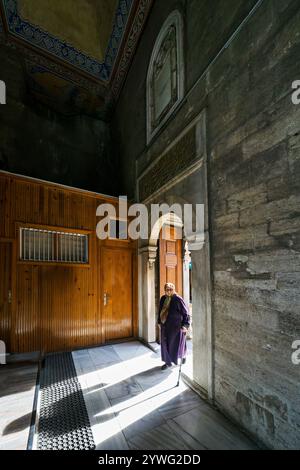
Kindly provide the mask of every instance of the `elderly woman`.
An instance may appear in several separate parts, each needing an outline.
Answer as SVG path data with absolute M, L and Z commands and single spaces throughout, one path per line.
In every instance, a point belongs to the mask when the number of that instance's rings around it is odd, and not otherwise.
M 175 286 L 171 282 L 164 285 L 165 295 L 161 296 L 158 316 L 158 322 L 161 332 L 161 354 L 162 360 L 166 363 L 162 366 L 162 370 L 166 370 L 173 362 L 176 366 L 178 362 L 178 358 L 181 358 L 183 363 L 185 362 L 186 348 L 186 343 L 185 339 L 187 331 L 190 325 L 190 319 L 187 306 L 184 300 L 175 291 Z

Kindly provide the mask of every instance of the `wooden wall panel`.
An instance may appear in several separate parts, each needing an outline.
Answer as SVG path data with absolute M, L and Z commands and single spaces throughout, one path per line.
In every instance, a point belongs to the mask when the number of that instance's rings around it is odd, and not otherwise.
M 1 181 L 0 188 L 0 215 L 1 219 L 0 230 L 0 237 L 5 237 L 9 238 L 11 233 L 11 225 L 10 227 L 11 220 L 10 208 L 11 209 L 9 202 L 10 200 L 10 190 L 11 184 L 9 179 L 5 177 L 5 179 Z
M 121 249 L 117 248 L 104 248 L 102 252 L 102 266 L 103 286 L 102 297 L 105 327 L 105 338 L 109 340 L 125 338 L 132 336 L 133 332 L 133 271 L 132 267 L 133 257 L 131 251 L 125 248 Z M 106 304 L 103 303 L 104 295 L 106 295 Z
M 41 347 L 40 322 L 39 321 L 41 313 L 39 306 L 39 291 L 40 293 L 39 267 L 31 264 L 19 264 L 17 267 L 16 290 L 16 296 L 15 311 L 13 312 L 12 343 L 12 348 L 11 352 L 16 352 L 39 351 Z
M 12 288 L 12 243 L 6 242 L 0 242 L 0 328 L 1 334 L 0 339 L 5 342 L 8 351 L 11 346 L 11 338 L 12 318 L 11 314 L 12 308 L 11 300 Z
M 117 199 L 83 191 L 0 172 L 0 237 L 11 242 L 17 249 L 18 243 L 18 226 L 24 224 L 62 229 L 86 230 L 89 234 L 89 266 L 37 264 L 20 262 L 18 258 L 18 249 L 13 250 L 14 255 L 12 260 L 15 286 L 15 293 L 11 317 L 11 352 L 48 351 L 70 350 L 82 347 L 101 344 L 105 338 L 101 291 L 101 246 L 122 246 L 122 250 L 128 250 L 135 260 L 135 244 L 123 241 L 103 242 L 97 239 L 95 230 L 97 222 L 96 209 L 99 204 L 109 202 L 117 206 Z M 133 298 L 133 328 L 137 331 L 137 302 Z M 136 268 L 133 282 L 137 282 Z M 133 290 L 136 294 L 136 285 Z

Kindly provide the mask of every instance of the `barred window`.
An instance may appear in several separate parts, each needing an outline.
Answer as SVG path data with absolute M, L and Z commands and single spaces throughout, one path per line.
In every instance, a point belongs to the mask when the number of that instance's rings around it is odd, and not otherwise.
M 86 235 L 75 233 L 52 231 L 32 228 L 20 228 L 20 259 L 26 261 L 34 261 L 72 263 L 87 264 L 88 262 L 88 235 Z

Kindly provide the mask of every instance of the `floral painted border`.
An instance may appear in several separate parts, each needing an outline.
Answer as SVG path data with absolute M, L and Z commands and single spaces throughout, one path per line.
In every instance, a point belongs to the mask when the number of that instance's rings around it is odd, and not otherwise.
M 115 100 L 118 98 L 127 74 L 131 60 L 132 56 L 133 56 L 139 41 L 140 35 L 143 29 L 153 4 L 154 0 L 139 0 L 137 11 L 133 22 L 131 25 L 128 35 L 126 43 L 122 52 L 121 58 L 115 73 L 112 80 L 111 89 L 113 95 Z
M 20 16 L 18 12 L 18 4 L 17 0 L 3 0 L 4 9 L 9 32 L 14 35 L 22 39 L 30 44 L 43 50 L 66 62 L 103 81 L 109 81 L 118 52 L 122 41 L 123 35 L 126 29 L 131 10 L 135 0 L 119 0 L 119 4 L 117 9 L 112 33 L 103 63 L 99 62 L 57 38 L 24 20 Z

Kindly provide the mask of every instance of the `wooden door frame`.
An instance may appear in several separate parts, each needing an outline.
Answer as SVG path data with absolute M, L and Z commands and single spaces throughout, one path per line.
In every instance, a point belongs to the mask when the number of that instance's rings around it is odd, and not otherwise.
M 16 301 L 16 278 L 17 248 L 15 239 L 11 238 L 0 237 L 0 243 L 10 244 L 11 246 L 11 292 L 12 298 L 10 311 L 11 317 L 11 321 L 9 338 L 10 344 L 10 349 L 9 353 L 13 352 L 15 344 L 15 333 L 14 335 L 15 327 Z M 6 353 L 8 352 L 6 349 Z
M 160 231 L 158 241 L 158 253 L 159 267 L 158 271 L 159 277 L 158 281 L 159 297 L 163 294 L 162 289 L 162 285 L 161 280 L 166 266 L 164 261 L 162 259 L 162 254 L 165 258 L 167 251 L 167 245 L 168 241 L 175 242 L 175 254 L 177 258 L 176 273 L 179 277 L 175 283 L 175 290 L 180 294 L 178 295 L 183 296 L 184 289 L 183 286 L 183 238 L 179 239 L 172 240 L 162 239 L 161 235 L 164 228 L 163 226 Z M 183 231 L 182 227 L 178 227 L 177 225 L 169 225 L 169 227 L 174 229 L 175 232 L 179 230 Z M 164 247 L 160 246 L 163 241 L 164 243 Z M 180 240 L 180 243 L 177 242 Z
M 100 295 L 99 304 L 99 311 L 101 322 L 101 336 L 103 344 L 109 344 L 118 340 L 106 340 L 106 321 L 104 311 L 103 299 L 104 295 L 104 282 L 105 269 L 103 269 L 104 250 L 125 250 L 131 252 L 132 271 L 131 275 L 132 295 L 132 313 L 131 317 L 132 321 L 132 334 L 129 338 L 138 338 L 138 298 L 137 290 L 138 284 L 137 280 L 138 270 L 137 262 L 136 243 L 126 243 L 122 240 L 121 242 L 114 240 L 113 241 L 104 243 L 99 246 L 99 270 L 98 268 L 99 277 L 98 281 L 100 286 L 99 289 Z M 123 338 L 125 342 L 128 338 Z

